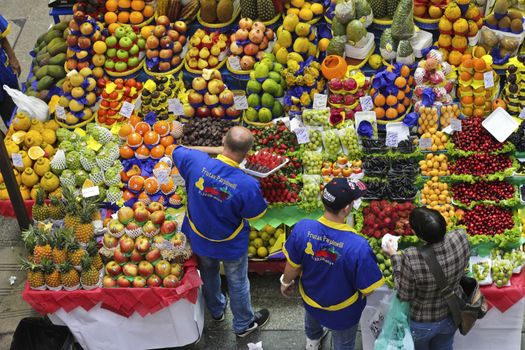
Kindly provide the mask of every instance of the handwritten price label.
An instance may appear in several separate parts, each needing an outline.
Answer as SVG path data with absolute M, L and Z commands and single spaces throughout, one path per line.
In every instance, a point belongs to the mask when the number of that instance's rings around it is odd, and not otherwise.
M 97 196 L 100 194 L 98 186 L 92 186 L 94 187 L 90 187 L 82 189 L 82 195 L 84 198 L 88 198 L 92 197 Z
M 168 184 L 169 182 L 169 172 L 165 169 L 159 169 L 155 171 L 155 175 L 160 185 Z
M 492 88 L 494 85 L 494 81 L 493 72 L 491 71 L 484 73 L 484 87 L 487 88 Z
M 297 127 L 296 129 L 295 127 L 294 133 L 296 134 L 297 138 L 299 144 L 304 144 L 309 142 L 309 133 L 306 127 Z
M 57 119 L 62 120 L 66 120 L 66 114 L 65 110 L 63 106 L 57 105 L 55 109 L 55 114 L 57 118 Z
M 322 109 L 326 108 L 328 96 L 325 94 L 314 94 L 313 107 L 313 109 Z
M 419 141 L 419 145 L 420 149 L 430 149 L 432 146 L 432 139 L 430 138 L 421 138 Z
M 125 117 L 126 118 L 130 118 L 134 110 L 135 106 L 135 105 L 128 102 L 123 102 L 122 106 L 120 110 L 119 114 Z
M 169 112 L 173 113 L 174 115 L 179 116 L 184 114 L 184 108 L 179 99 L 178 98 L 174 98 L 172 99 L 168 99 L 168 108 Z
M 231 68 L 235 70 L 242 70 L 242 66 L 241 68 L 239 57 L 234 56 L 230 56 L 228 59 L 228 62 Z
M 362 96 L 364 97 L 360 97 L 360 102 L 362 110 L 363 111 L 371 111 L 373 108 L 373 104 L 372 97 L 370 96 Z
M 391 147 L 397 147 L 398 143 L 398 134 L 394 132 L 387 132 L 386 139 L 386 143 L 385 141 L 386 146 Z
M 462 127 L 461 120 L 457 119 L 451 119 L 450 121 L 450 125 L 453 131 L 457 131 L 460 132 L 462 131 Z
M 234 105 L 235 109 L 240 110 L 247 110 L 248 108 L 248 104 L 247 99 L 245 95 L 235 95 L 234 98 Z
M 13 166 L 18 167 L 23 167 L 23 163 L 22 156 L 20 153 L 12 153 L 12 158 Z

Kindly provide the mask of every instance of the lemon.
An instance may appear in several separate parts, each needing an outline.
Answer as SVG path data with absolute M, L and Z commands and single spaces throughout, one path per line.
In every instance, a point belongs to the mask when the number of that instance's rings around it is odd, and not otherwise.
M 268 255 L 268 250 L 264 247 L 260 247 L 257 249 L 257 253 L 258 257 L 263 258 L 267 257 Z
M 253 242 L 253 246 L 256 248 L 258 248 L 262 247 L 264 243 L 262 239 L 260 238 L 256 238 Z
M 375 54 L 371 55 L 368 61 L 368 65 L 369 64 L 371 68 L 375 70 L 379 68 L 383 65 L 382 61 L 382 57 L 378 54 Z
M 249 246 L 248 249 L 248 253 L 251 257 L 252 256 L 256 255 L 257 251 L 257 249 L 253 246 Z
M 310 8 L 314 15 L 319 15 L 323 14 L 324 10 L 322 4 L 318 3 L 312 3 L 312 4 Z
M 304 6 L 305 2 L 305 0 L 292 0 L 291 3 L 291 5 L 298 8 L 302 8 Z
M 257 238 L 258 236 L 258 235 L 257 231 L 251 231 L 249 235 L 249 240 L 253 240 Z
M 272 234 L 274 233 L 276 229 L 270 225 L 267 224 L 263 229 L 266 233 Z
M 268 233 L 267 232 L 263 232 L 260 237 L 264 242 L 268 241 L 270 237 Z

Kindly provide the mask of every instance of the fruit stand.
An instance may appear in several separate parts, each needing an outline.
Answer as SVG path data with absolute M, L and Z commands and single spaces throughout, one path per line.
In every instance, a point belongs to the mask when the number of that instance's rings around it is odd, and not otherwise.
M 280 273 L 286 265 L 282 247 L 290 230 L 301 218 L 318 219 L 322 214 L 320 192 L 333 177 L 360 179 L 368 186 L 366 195 L 348 220 L 372 247 L 387 285 L 371 297 L 361 323 L 364 348 L 371 348 L 373 340 L 367 321 L 394 286 L 390 259 L 380 249 L 384 234 L 400 236 L 400 249 L 421 244 L 410 228 L 407 217 L 415 207 L 424 206 L 441 212 L 449 228 L 460 227 L 467 231 L 472 250 L 468 272 L 480 282 L 492 309 L 468 337 L 455 339 L 462 349 L 484 349 L 497 344 L 509 349 L 520 341 L 525 289 L 523 282 L 525 222 L 525 164 L 524 107 L 525 61 L 523 13 L 507 0 L 498 0 L 492 9 L 473 1 L 348 0 L 340 1 L 207 0 L 107 1 L 81 1 L 73 7 L 73 18 L 55 24 L 39 36 L 31 53 L 34 60 L 22 91 L 46 105 L 48 112 L 44 118 L 20 107 L 14 114 L 4 141 L 19 190 L 34 224 L 22 234 L 29 254 L 22 265 L 29 273 L 23 299 L 55 322 L 68 325 L 84 348 L 107 348 L 108 329 L 116 322 L 137 330 L 133 336 L 113 342 L 120 347 L 148 339 L 147 348 L 186 345 L 201 337 L 204 313 L 195 257 L 181 227 L 186 201 L 185 183 L 170 157 L 176 146 L 220 146 L 225 132 L 233 125 L 245 125 L 254 136 L 254 148 L 239 168 L 258 179 L 269 208 L 265 215 L 250 223 L 249 272 Z M 0 180 L 0 215 L 15 216 L 3 176 Z M 153 332 L 174 334 L 167 344 Z M 223 189 L 205 189 L 226 196 Z

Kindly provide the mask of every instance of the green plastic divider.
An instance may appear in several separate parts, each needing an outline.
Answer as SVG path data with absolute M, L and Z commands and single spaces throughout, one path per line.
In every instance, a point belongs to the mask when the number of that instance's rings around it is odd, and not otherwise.
M 306 219 L 317 219 L 322 216 L 323 212 L 324 211 L 318 210 L 311 212 L 306 212 L 300 208 L 296 206 L 287 206 L 281 207 L 269 208 L 266 213 L 263 217 L 259 219 L 254 221 L 250 221 L 250 226 L 258 230 L 262 229 L 265 225 L 269 225 L 273 227 L 277 227 L 282 224 L 289 226 L 295 225 L 299 220 Z

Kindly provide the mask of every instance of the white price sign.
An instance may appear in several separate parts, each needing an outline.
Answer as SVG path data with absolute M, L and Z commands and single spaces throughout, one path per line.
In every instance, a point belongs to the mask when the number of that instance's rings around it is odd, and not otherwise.
M 328 96 L 325 94 L 314 94 L 313 105 L 312 109 L 322 109 L 326 108 L 327 104 Z
M 92 186 L 94 187 L 83 188 L 82 191 L 82 197 L 87 198 L 97 196 L 100 194 L 98 186 Z
M 159 169 L 155 171 L 155 175 L 160 185 L 164 185 L 169 183 L 169 173 L 167 169 Z
M 231 68 L 235 70 L 242 70 L 240 63 L 240 61 L 239 57 L 234 56 L 230 56 L 228 59 L 228 62 Z
M 363 111 L 369 111 L 373 110 L 373 104 L 372 97 L 370 96 L 362 96 L 364 97 L 360 97 L 360 102 L 362 110 Z
M 247 99 L 245 95 L 235 95 L 234 98 L 234 105 L 235 109 L 240 110 L 247 110 L 248 108 L 248 104 Z
M 525 106 L 521 111 L 519 115 L 520 120 L 521 119 L 525 119 Z
M 457 119 L 451 119 L 450 121 L 450 125 L 453 131 L 457 131 L 460 132 L 462 131 L 462 127 L 461 120 Z
M 22 155 L 19 153 L 12 153 L 12 158 L 13 166 L 18 167 L 23 167 L 23 162 Z
M 398 140 L 398 134 L 394 132 L 387 132 L 386 139 L 386 143 L 385 141 L 386 146 L 391 147 L 397 147 L 399 141 Z
M 299 144 L 304 144 L 309 142 L 309 133 L 306 127 L 297 127 L 294 131 L 295 135 L 296 133 L 297 139 Z
M 55 110 L 55 114 L 57 118 L 57 119 L 62 120 L 66 120 L 66 113 L 64 107 L 59 105 L 56 105 Z
M 168 111 L 172 113 L 177 116 L 184 115 L 184 108 L 179 99 L 178 98 L 174 98 L 172 99 L 168 99 Z
M 225 50 L 221 52 L 218 57 L 219 62 L 222 62 L 227 56 L 227 50 Z
M 494 79 L 493 72 L 491 71 L 484 73 L 484 87 L 487 88 L 492 88 L 494 85 Z
M 354 200 L 353 205 L 354 209 L 357 210 L 359 209 L 362 203 L 362 199 L 360 198 L 356 200 Z
M 419 141 L 419 148 L 422 149 L 430 149 L 432 146 L 432 139 L 430 138 L 421 138 Z
M 135 109 L 138 109 L 136 110 L 140 109 L 142 103 L 141 96 L 139 96 L 135 101 Z
M 135 106 L 135 105 L 128 102 L 123 102 L 122 106 L 120 110 L 119 114 L 125 117 L 126 118 L 130 118 L 134 110 Z

